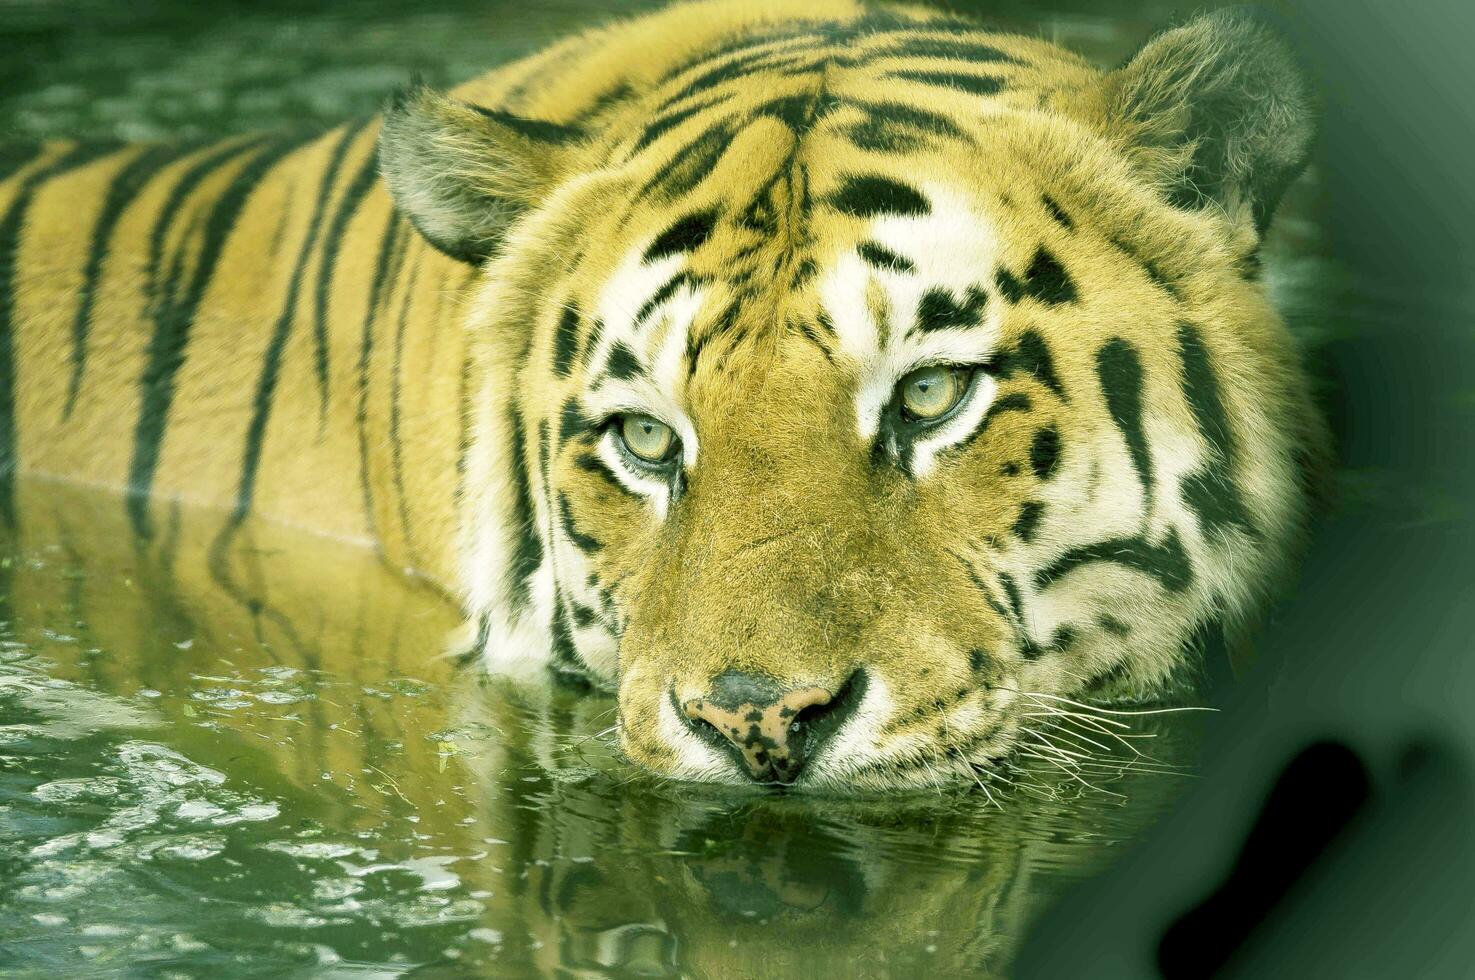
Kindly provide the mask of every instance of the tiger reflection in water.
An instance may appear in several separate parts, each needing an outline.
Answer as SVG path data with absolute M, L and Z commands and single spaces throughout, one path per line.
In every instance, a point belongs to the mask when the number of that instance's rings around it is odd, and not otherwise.
M 1020 770 L 1017 791 L 994 808 L 980 795 L 927 794 L 877 801 L 808 798 L 759 788 L 697 791 L 622 767 L 611 729 L 615 699 L 570 687 L 530 688 L 488 678 L 475 682 L 437 651 L 453 611 L 364 555 L 261 526 L 235 538 L 230 550 L 214 548 L 221 517 L 174 510 L 150 543 L 131 538 L 111 497 L 44 484 L 21 484 L 21 528 L 5 562 L 7 618 L 72 633 L 85 653 L 55 668 L 58 677 L 131 699 L 141 686 L 165 693 L 155 703 L 166 727 L 149 735 L 261 797 L 281 802 L 284 828 L 311 822 L 338 840 L 386 815 L 415 818 L 416 837 L 432 852 L 485 856 L 455 864 L 457 895 L 478 896 L 484 907 L 446 959 L 421 965 L 414 976 L 543 975 L 824 976 L 994 974 L 1004 967 L 1034 912 L 1053 892 L 1101 864 L 1107 851 L 1151 818 L 1176 782 L 1142 774 L 1121 781 L 1134 806 L 1121 807 L 1051 766 Z M 299 704 L 220 710 L 196 696 L 216 680 L 246 691 L 262 670 L 314 680 L 316 696 Z M 1158 758 L 1182 758 L 1189 748 L 1160 737 L 1153 745 Z M 1078 828 L 1088 821 L 1097 833 L 1052 836 L 1052 828 Z M 464 938 L 475 929 L 494 930 L 495 945 Z M 389 861 L 394 842 L 373 842 Z

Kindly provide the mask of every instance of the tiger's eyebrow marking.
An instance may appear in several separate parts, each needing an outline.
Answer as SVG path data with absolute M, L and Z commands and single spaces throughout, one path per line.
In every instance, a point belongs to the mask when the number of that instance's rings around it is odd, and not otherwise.
M 714 230 L 718 214 L 715 208 L 683 216 L 660 233 L 644 253 L 642 261 L 648 264 L 670 255 L 691 252 L 706 242 Z
M 996 286 L 1008 302 L 1017 303 L 1026 298 L 1031 298 L 1047 305 L 1055 305 L 1077 301 L 1077 293 L 1072 279 L 1053 253 L 1041 246 L 1035 252 L 1031 262 L 1022 279 L 1016 277 L 1006 268 L 1001 267 L 996 274 Z
M 890 178 L 873 175 L 848 175 L 839 187 L 826 198 L 826 203 L 840 212 L 859 218 L 867 218 L 885 214 L 922 216 L 931 213 L 931 207 L 926 197 L 913 187 Z
M 904 273 L 914 273 L 917 267 L 911 260 L 872 240 L 866 240 L 857 245 L 857 251 L 861 258 L 870 265 L 881 270 Z
M 639 327 L 648 319 L 653 311 L 672 296 L 684 285 L 695 285 L 700 281 L 688 271 L 683 270 L 661 285 L 642 305 L 637 312 L 633 321 L 633 326 Z
M 961 302 L 948 290 L 940 287 L 933 287 L 924 292 L 918 305 L 914 330 L 920 332 L 971 327 L 980 325 L 988 296 L 979 287 L 968 287 Z
M 629 346 L 622 342 L 618 341 L 612 345 L 606 368 L 608 376 L 617 380 L 627 380 L 639 374 L 643 374 L 645 369 Z

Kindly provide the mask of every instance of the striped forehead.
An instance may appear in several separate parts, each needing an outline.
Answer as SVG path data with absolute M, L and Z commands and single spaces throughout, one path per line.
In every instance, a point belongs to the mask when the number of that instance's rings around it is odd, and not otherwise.
M 862 365 L 909 351 L 942 353 L 960 346 L 970 349 L 983 340 L 982 333 L 993 334 L 986 288 L 1000 251 L 994 223 L 962 190 L 942 184 L 912 184 L 881 176 L 850 176 L 824 202 L 836 211 L 864 221 L 860 232 L 838 250 L 819 284 L 819 300 L 833 327 L 839 353 Z
M 679 394 L 686 340 L 710 290 L 710 285 L 688 269 L 689 252 L 661 247 L 661 235 L 630 248 L 601 286 L 592 309 L 603 329 L 590 361 L 595 367 L 590 377 L 591 384 L 611 383 L 653 389 L 664 397 L 675 400 Z

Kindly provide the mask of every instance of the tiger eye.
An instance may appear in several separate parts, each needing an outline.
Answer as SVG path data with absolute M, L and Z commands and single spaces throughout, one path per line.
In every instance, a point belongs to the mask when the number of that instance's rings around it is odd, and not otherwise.
M 674 434 L 670 427 L 652 417 L 641 415 L 628 415 L 621 420 L 620 434 L 627 448 L 637 457 L 647 462 L 655 463 L 663 461 L 669 454 L 675 440 Z
M 913 418 L 924 421 L 937 419 L 945 415 L 957 405 L 965 392 L 965 372 L 960 368 L 948 366 L 933 366 L 916 370 L 904 377 L 898 385 L 902 408 Z

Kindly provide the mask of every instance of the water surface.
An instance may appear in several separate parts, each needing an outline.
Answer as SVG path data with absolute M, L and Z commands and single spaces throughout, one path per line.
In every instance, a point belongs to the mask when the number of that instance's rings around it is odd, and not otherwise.
M 1047 749 L 989 788 L 876 801 L 696 787 L 658 781 L 630 769 L 612 745 L 613 700 L 575 686 L 529 689 L 478 678 L 439 655 L 457 616 L 443 598 L 356 549 L 269 527 L 249 528 L 225 551 L 216 546 L 222 517 L 175 508 L 154 542 L 131 539 L 120 502 L 109 494 L 31 482 L 20 486 L 21 531 L 0 550 L 4 604 L 0 649 L 0 969 L 11 975 L 256 976 L 430 976 L 552 974 L 562 967 L 577 975 L 838 976 L 999 971 L 1034 913 L 1063 888 L 1098 869 L 1160 811 L 1186 776 L 1161 773 L 1098 729 L 1046 730 L 1057 745 L 1101 757 L 1083 767 L 1061 766 Z M 1151 737 L 1128 742 L 1166 764 L 1189 761 L 1197 726 L 1190 715 L 1154 715 L 1104 730 Z M 1082 739 L 1116 746 L 1107 756 Z

